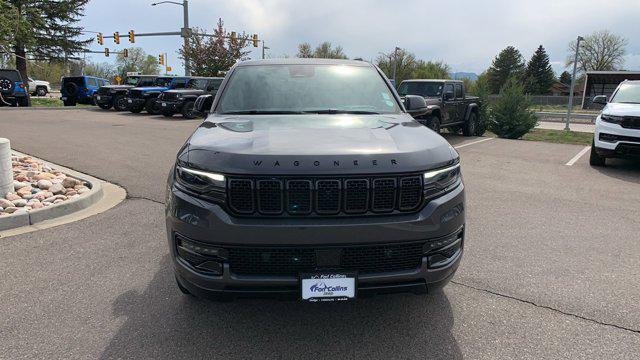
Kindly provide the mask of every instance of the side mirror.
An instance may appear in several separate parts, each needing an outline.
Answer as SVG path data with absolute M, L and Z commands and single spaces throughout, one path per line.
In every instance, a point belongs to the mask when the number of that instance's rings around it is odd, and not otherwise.
M 450 100 L 454 98 L 454 93 L 452 92 L 445 92 L 443 96 L 443 100 L 445 101 Z
M 418 116 L 423 115 L 427 112 L 427 105 L 425 100 L 422 96 L 412 95 L 406 95 L 404 98 L 404 106 L 408 113 L 414 117 Z
M 598 95 L 593 98 L 592 103 L 600 104 L 602 105 L 606 105 L 608 101 L 607 96 L 605 95 Z
M 194 110 L 200 113 L 209 113 L 213 103 L 213 96 L 211 95 L 200 95 L 196 100 L 194 106 Z

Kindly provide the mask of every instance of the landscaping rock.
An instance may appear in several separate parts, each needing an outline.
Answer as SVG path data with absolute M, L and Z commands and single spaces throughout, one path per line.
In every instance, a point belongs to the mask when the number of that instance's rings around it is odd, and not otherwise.
M 12 201 L 17 200 L 22 198 L 18 195 L 14 193 L 7 193 L 5 196 L 6 199 L 10 201 Z
M 65 188 L 59 183 L 54 183 L 49 189 L 49 191 L 53 193 L 54 195 L 61 194 L 65 192 Z
M 13 202 L 6 199 L 4 199 L 0 198 L 0 207 L 3 208 L 13 207 L 14 206 Z
M 23 207 L 27 205 L 27 200 L 23 199 L 19 199 L 14 201 L 13 202 L 15 207 Z
M 37 181 L 37 187 L 40 189 L 46 190 L 50 188 L 53 185 L 52 182 L 46 179 L 42 179 Z

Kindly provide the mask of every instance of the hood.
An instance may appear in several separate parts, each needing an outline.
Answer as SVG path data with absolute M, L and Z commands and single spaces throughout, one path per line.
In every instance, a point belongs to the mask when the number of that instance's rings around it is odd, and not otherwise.
M 640 104 L 620 103 L 609 103 L 603 108 L 602 113 L 604 114 L 618 116 L 636 116 L 640 117 Z
M 133 88 L 133 85 L 104 85 L 106 86 L 102 86 L 99 88 L 110 89 L 129 89 Z
M 440 98 L 429 97 L 425 97 L 425 101 L 427 105 L 427 106 L 434 105 L 441 105 L 442 102 Z
M 167 93 L 186 94 L 203 94 L 207 93 L 203 90 L 199 89 L 174 89 L 165 91 Z
M 168 88 L 164 87 L 133 87 L 135 88 L 131 88 L 131 90 L 138 90 L 144 92 L 160 92 L 168 90 Z
M 305 115 L 237 115 L 231 116 L 211 115 L 192 135 L 178 155 L 178 160 L 192 167 L 204 170 L 233 174 L 346 174 L 416 172 L 447 165 L 458 155 L 444 138 L 416 122 L 407 114 L 381 115 L 331 115 L 309 114 Z

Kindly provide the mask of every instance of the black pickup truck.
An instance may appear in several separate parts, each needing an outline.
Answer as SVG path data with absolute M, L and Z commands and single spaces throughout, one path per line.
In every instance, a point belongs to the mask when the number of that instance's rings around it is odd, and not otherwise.
M 436 132 L 440 132 L 440 128 L 449 128 L 460 127 L 465 136 L 481 136 L 483 131 L 478 128 L 478 119 L 480 102 L 478 97 L 466 95 L 463 81 L 451 80 L 432 80 L 416 79 L 403 81 L 398 88 L 398 92 L 401 97 L 408 95 L 416 95 L 424 97 L 426 102 L 427 107 L 422 111 L 411 113 L 416 120 Z
M 132 88 L 137 87 L 152 86 L 154 83 L 157 76 L 153 75 L 133 75 L 127 77 L 123 85 L 111 85 L 101 86 L 95 94 L 95 103 L 101 108 L 107 110 L 112 107 L 117 111 L 123 111 L 127 110 L 127 91 Z
M 215 96 L 223 80 L 221 77 L 192 77 L 183 89 L 174 89 L 165 91 L 159 96 L 157 101 L 160 107 L 162 114 L 167 117 L 171 117 L 177 113 L 181 113 L 184 118 L 193 119 L 200 115 L 198 112 L 194 111 L 194 105 L 197 98 L 201 95 L 209 94 Z

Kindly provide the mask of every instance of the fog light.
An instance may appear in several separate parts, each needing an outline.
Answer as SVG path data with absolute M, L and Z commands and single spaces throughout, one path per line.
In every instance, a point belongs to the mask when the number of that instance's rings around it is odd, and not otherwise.
M 463 231 L 461 231 L 453 235 L 447 237 L 435 239 L 427 242 L 423 247 L 424 254 L 432 252 L 437 249 L 445 247 L 453 243 L 459 239 L 462 239 L 463 235 Z
M 223 261 L 227 258 L 228 250 L 199 243 L 186 239 L 182 236 L 176 235 L 176 248 L 178 256 L 187 262 L 197 270 L 217 275 L 221 275 L 223 272 Z
M 222 263 L 215 261 L 204 261 L 206 262 L 202 263 L 196 267 L 197 269 L 216 275 L 221 275 L 223 272 L 223 267 Z

